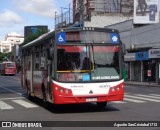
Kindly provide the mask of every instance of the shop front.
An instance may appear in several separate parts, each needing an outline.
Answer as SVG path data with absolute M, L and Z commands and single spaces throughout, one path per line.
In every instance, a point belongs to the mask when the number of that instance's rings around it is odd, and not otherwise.
M 150 58 L 149 51 L 143 51 L 145 52 L 140 52 L 130 53 L 126 54 L 124 58 L 125 62 L 126 63 L 128 67 L 127 69 L 128 75 L 128 79 L 129 81 L 146 82 L 157 82 L 157 76 L 156 72 L 157 68 L 157 61 L 154 59 Z M 159 66 L 160 68 L 160 63 Z M 159 76 L 160 78 L 160 73 Z
M 150 63 L 150 68 L 151 66 L 153 73 L 152 71 L 152 75 L 155 75 L 156 78 L 155 79 L 156 83 L 160 84 L 160 49 L 150 49 L 149 52 L 149 58 L 152 59 Z

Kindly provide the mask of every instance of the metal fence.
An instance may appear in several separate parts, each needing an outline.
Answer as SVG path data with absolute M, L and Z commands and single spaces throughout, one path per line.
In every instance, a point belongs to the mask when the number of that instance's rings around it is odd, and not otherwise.
M 55 18 L 55 28 L 61 28 L 66 27 L 72 24 L 73 24 L 73 13 L 71 9 L 69 10 L 68 11 L 61 14 L 60 15 L 56 15 Z

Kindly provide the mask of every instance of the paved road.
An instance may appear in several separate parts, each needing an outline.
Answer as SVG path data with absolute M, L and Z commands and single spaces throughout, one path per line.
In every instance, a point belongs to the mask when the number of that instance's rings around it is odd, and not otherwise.
M 118 102 L 110 102 L 104 110 L 100 109 L 94 104 L 90 103 L 86 104 L 72 105 L 67 105 L 55 106 L 51 105 L 48 109 L 44 108 L 41 102 L 37 99 L 32 102 L 25 97 L 25 92 L 21 89 L 19 76 L 0 76 L 0 120 L 3 121 L 160 121 L 160 88 L 156 87 L 125 86 L 125 96 L 124 101 Z M 59 128 L 53 127 L 55 128 L 47 128 L 50 129 L 61 129 L 76 130 L 73 128 Z M 93 128 L 82 128 L 86 130 L 91 129 L 99 129 L 96 127 Z M 100 129 L 116 129 L 114 128 L 110 128 L 106 127 L 106 128 L 101 127 Z M 160 128 L 149 128 L 147 129 L 159 130 Z M 136 128 L 141 130 L 147 128 L 143 127 L 144 128 Z M 135 129 L 135 128 L 127 128 L 130 130 Z M 80 130 L 81 128 L 75 128 Z M 120 128 L 123 129 L 125 128 Z

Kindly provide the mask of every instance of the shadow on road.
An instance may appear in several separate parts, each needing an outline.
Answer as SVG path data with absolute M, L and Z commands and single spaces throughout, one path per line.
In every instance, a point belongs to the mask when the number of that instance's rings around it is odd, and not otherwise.
M 85 113 L 94 112 L 106 112 L 115 111 L 119 111 L 121 110 L 115 107 L 110 104 L 109 104 L 104 108 L 100 108 L 95 104 L 97 103 L 91 103 L 75 104 L 70 104 L 60 105 L 56 105 L 49 103 L 43 103 L 43 101 L 42 100 L 38 98 L 33 98 L 35 99 L 30 100 L 36 104 L 38 104 L 40 106 L 53 113 L 61 114 L 68 113 L 66 114 L 71 113 L 83 113 L 87 112 Z

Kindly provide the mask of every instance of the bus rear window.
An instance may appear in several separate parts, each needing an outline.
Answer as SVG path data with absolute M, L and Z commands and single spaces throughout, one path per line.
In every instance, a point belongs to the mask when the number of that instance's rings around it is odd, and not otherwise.
M 10 68 L 10 67 L 14 67 L 14 63 L 7 63 L 7 67 Z

